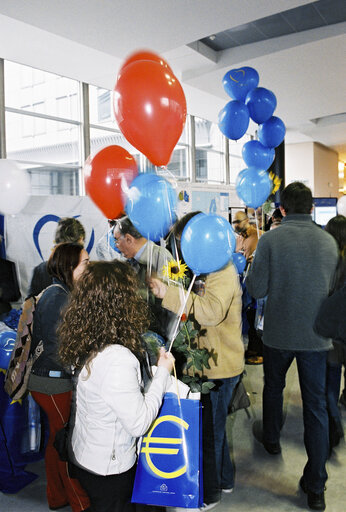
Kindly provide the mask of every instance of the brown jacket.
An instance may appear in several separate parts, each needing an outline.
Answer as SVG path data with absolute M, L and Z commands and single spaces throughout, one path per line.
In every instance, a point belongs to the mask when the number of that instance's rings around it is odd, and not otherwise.
M 199 347 L 214 351 L 217 356 L 216 365 L 211 358 L 209 362 L 211 369 L 204 369 L 203 374 L 210 379 L 217 379 L 233 377 L 243 372 L 244 366 L 244 348 L 241 336 L 241 322 L 242 294 L 237 273 L 233 264 L 229 264 L 223 270 L 207 275 L 205 283 L 205 293 L 202 297 L 191 292 L 187 302 L 187 308 L 188 316 L 192 315 L 196 324 L 200 326 Z M 164 307 L 178 314 L 180 308 L 179 287 L 170 286 L 167 291 L 162 303 Z
M 236 252 L 242 252 L 244 255 L 247 261 L 251 260 L 253 253 L 256 249 L 258 241 L 258 237 L 257 230 L 255 226 L 250 225 L 245 234 L 245 237 L 242 233 L 237 237 L 236 246 Z M 259 231 L 260 236 L 263 234 L 262 231 Z

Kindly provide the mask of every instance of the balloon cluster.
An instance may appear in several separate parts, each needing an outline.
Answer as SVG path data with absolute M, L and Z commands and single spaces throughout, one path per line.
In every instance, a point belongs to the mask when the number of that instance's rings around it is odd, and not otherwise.
M 147 157 L 154 165 L 163 166 L 168 163 L 183 130 L 186 118 L 186 102 L 184 93 L 179 81 L 175 76 L 167 63 L 158 55 L 149 51 L 139 51 L 129 56 L 120 69 L 113 95 L 115 117 L 121 131 L 127 140 Z M 165 236 L 176 219 L 176 194 L 169 182 L 155 174 L 138 174 L 136 159 L 122 147 L 113 145 L 103 149 L 93 157 L 87 159 L 84 169 L 86 192 L 107 218 L 114 219 L 126 212 L 133 224 L 144 237 L 156 241 Z
M 239 173 L 236 183 L 236 192 L 246 205 L 255 209 L 262 205 L 272 191 L 272 182 L 267 172 L 275 157 L 275 148 L 283 141 L 285 134 L 285 126 L 281 119 L 273 115 L 277 104 L 276 98 L 273 92 L 263 87 L 258 87 L 259 81 L 259 74 L 254 68 L 248 67 L 233 69 L 224 74 L 223 85 L 226 92 L 232 99 L 219 113 L 219 128 L 226 137 L 233 140 L 238 140 L 245 134 L 249 124 L 250 118 L 259 125 L 258 132 L 258 140 L 252 140 L 243 145 L 242 155 L 245 162 L 248 167 Z

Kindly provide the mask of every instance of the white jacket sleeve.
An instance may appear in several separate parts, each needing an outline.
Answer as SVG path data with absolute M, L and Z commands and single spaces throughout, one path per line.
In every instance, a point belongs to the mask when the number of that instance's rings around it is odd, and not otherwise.
M 113 411 L 125 430 L 131 435 L 135 437 L 139 437 L 145 433 L 157 415 L 162 402 L 163 396 L 169 383 L 169 373 L 165 367 L 159 367 L 148 390 L 143 394 L 138 377 L 138 371 L 139 363 L 133 355 L 129 357 L 126 353 L 122 358 L 118 355 L 117 360 L 111 363 L 104 376 L 101 388 L 101 394 L 106 402 Z

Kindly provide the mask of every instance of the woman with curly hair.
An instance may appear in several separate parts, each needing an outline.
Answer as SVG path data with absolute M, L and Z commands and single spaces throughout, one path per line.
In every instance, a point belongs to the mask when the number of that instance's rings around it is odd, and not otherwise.
M 89 495 L 93 512 L 109 512 L 131 510 L 130 500 L 132 491 L 136 458 L 136 438 L 144 434 L 157 415 L 168 383 L 174 360 L 173 356 L 162 349 L 158 359 L 158 368 L 148 390 L 143 393 L 140 364 L 146 357 L 140 336 L 149 326 L 147 307 L 137 292 L 139 284 L 133 270 L 126 263 L 115 261 L 111 262 L 94 262 L 89 265 L 74 290 L 59 331 L 61 341 L 60 356 L 63 363 L 75 366 L 80 371 L 77 379 L 75 424 L 72 436 L 72 448 L 75 461 L 73 472 Z

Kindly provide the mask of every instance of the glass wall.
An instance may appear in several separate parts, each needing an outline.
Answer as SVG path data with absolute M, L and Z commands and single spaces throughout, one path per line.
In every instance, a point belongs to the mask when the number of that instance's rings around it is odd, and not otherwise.
M 196 182 L 213 183 L 226 183 L 225 170 L 225 144 L 224 137 L 216 124 L 206 120 L 196 117 L 195 118 L 195 134 L 196 156 Z
M 114 116 L 111 91 L 90 85 L 88 86 L 89 98 L 88 105 L 82 102 L 82 84 L 78 81 L 11 62 L 4 62 L 6 148 L 7 158 L 15 160 L 31 174 L 32 194 L 65 194 L 78 195 L 82 193 L 81 182 L 82 156 L 85 151 L 85 143 L 83 133 L 89 134 L 90 140 L 87 150 L 92 156 L 105 147 L 113 144 L 122 146 L 135 157 L 140 172 L 154 171 L 180 181 L 190 181 L 193 175 L 198 183 L 221 184 L 227 183 L 226 172 L 226 144 L 229 144 L 230 183 L 234 184 L 238 173 L 245 166 L 241 157 L 241 149 L 244 142 L 250 139 L 246 135 L 239 142 L 227 141 L 215 123 L 196 117 L 187 120 L 184 130 L 173 152 L 167 168 L 159 169 L 154 167 L 149 160 L 128 142 L 120 131 Z M 195 151 L 193 152 L 190 127 L 194 128 Z M 83 125 L 82 120 L 89 118 L 89 126 Z M 195 173 L 190 169 L 191 164 L 195 166 Z M 89 107 L 89 116 L 84 111 Z M 195 160 L 190 156 L 195 154 Z
M 24 165 L 31 176 L 32 194 L 79 194 L 79 177 L 81 166 L 81 110 L 80 85 L 77 81 L 7 61 L 4 63 L 6 144 L 7 158 L 15 160 Z

